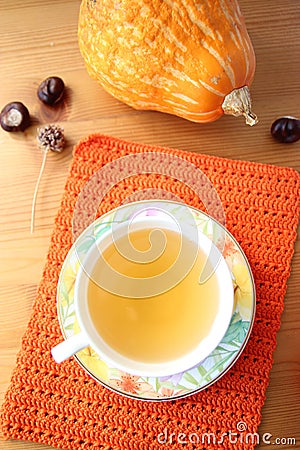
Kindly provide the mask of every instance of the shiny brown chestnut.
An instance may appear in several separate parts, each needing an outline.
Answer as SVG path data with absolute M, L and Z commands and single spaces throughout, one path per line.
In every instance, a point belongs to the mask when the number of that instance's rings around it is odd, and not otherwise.
M 65 86 L 63 81 L 60 77 L 53 76 L 46 79 L 39 85 L 37 93 L 40 100 L 44 103 L 48 105 L 52 106 L 59 102 L 62 98 L 64 93 Z
M 271 127 L 271 133 L 274 138 L 278 141 L 284 143 L 292 143 L 298 141 L 300 138 L 300 120 L 294 117 L 288 116 L 283 117 L 279 118 L 274 121 Z
M 1 126 L 4 130 L 8 132 L 23 131 L 30 125 L 30 115 L 28 110 L 26 106 L 22 103 L 17 101 L 6 104 L 2 110 L 0 114 L 0 122 Z

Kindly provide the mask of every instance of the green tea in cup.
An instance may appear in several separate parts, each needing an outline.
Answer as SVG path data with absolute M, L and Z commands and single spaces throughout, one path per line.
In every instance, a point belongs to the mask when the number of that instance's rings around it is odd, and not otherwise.
M 222 255 L 210 239 L 199 231 L 198 227 L 188 223 L 179 209 L 179 221 L 160 211 L 154 216 L 142 217 L 137 216 L 129 220 L 121 220 L 102 234 L 90 247 L 77 273 L 74 294 L 74 307 L 81 332 L 67 339 L 51 350 L 55 361 L 60 362 L 86 347 L 91 346 L 98 355 L 112 367 L 137 375 L 151 377 L 170 375 L 185 371 L 198 364 L 214 350 L 225 334 L 231 319 L 233 304 L 233 287 L 231 274 Z
M 219 307 L 221 287 L 217 275 L 212 271 L 211 277 L 204 283 L 199 283 L 200 275 L 207 260 L 207 255 L 192 241 L 173 230 L 160 228 L 153 231 L 150 227 L 129 232 L 129 234 L 111 242 L 103 252 L 102 258 L 95 262 L 87 290 L 87 300 L 90 317 L 97 331 L 111 348 L 130 359 L 147 363 L 155 363 L 178 359 L 195 349 L 210 333 Z M 166 273 L 175 263 L 183 245 L 189 254 L 195 253 L 196 257 L 191 268 L 189 258 L 180 262 L 187 268 L 185 276 L 181 276 L 182 270 L 181 266 L 172 275 L 173 282 L 166 291 L 160 283 L 160 273 Z M 157 295 L 145 297 L 145 293 L 136 281 L 142 278 L 152 278 L 157 288 Z M 149 261 L 149 245 L 155 246 L 156 237 L 160 240 L 159 232 L 164 234 L 165 246 L 160 256 Z M 118 250 L 126 247 L 129 238 L 132 248 L 140 252 L 141 257 L 138 262 Z M 101 288 L 103 278 L 111 279 L 111 291 Z M 126 296 L 114 293 L 121 293 L 124 277 L 128 280 Z M 115 280 L 110 277 L 111 269 L 122 275 Z M 152 233 L 151 244 L 149 238 Z

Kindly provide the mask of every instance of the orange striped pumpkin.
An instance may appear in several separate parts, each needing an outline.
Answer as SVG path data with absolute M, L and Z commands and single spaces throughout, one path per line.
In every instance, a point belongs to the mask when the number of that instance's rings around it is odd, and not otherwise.
M 251 102 L 248 88 L 252 81 L 255 69 L 255 55 L 237 0 L 82 0 L 79 19 L 79 46 L 87 67 L 89 74 L 99 82 L 105 90 L 121 101 L 137 109 L 146 110 L 155 110 L 176 115 L 195 122 L 210 122 L 216 120 L 223 114 L 244 115 L 248 124 L 252 125 L 257 122 L 257 118 L 251 111 Z

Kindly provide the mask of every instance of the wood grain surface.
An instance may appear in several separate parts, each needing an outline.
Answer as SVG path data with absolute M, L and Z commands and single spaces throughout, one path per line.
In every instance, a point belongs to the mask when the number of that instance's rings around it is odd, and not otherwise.
M 300 142 L 288 146 L 274 141 L 270 134 L 271 123 L 278 117 L 284 115 L 300 116 L 300 0 L 239 0 L 257 56 L 257 68 L 252 90 L 253 108 L 260 120 L 259 124 L 252 128 L 246 126 L 240 118 L 224 117 L 214 123 L 203 125 L 192 123 L 166 114 L 136 111 L 114 99 L 106 93 L 87 75 L 77 45 L 77 22 L 80 2 L 76 0 L 63 1 L 53 0 L 0 0 L 0 108 L 10 101 L 18 100 L 27 104 L 33 119 L 33 125 L 23 133 L 6 133 L 0 129 L 0 182 L 1 186 L 0 207 L 1 246 L 0 313 L 0 345 L 1 357 L 0 380 L 0 402 L 2 402 L 29 317 L 44 263 L 54 219 L 59 205 L 72 156 L 72 147 L 79 139 L 92 132 L 100 132 L 126 139 L 226 157 L 289 166 L 300 170 Z M 281 327 L 260 428 L 260 449 L 271 448 L 261 440 L 264 433 L 271 434 L 270 441 L 276 449 L 300 448 L 300 357 L 299 334 L 300 312 L 300 242 L 298 237 L 289 281 Z M 68 146 L 62 154 L 49 154 L 38 195 L 35 233 L 30 235 L 31 202 L 41 163 L 42 156 L 35 143 L 36 129 L 38 125 L 56 122 L 64 127 Z M 37 99 L 36 92 L 39 83 L 49 75 L 62 76 L 68 89 L 64 102 L 54 109 L 42 105 Z M 0 436 L 0 450 L 43 450 L 48 446 L 18 441 L 3 441 Z M 297 439 L 296 445 L 287 442 L 288 436 Z

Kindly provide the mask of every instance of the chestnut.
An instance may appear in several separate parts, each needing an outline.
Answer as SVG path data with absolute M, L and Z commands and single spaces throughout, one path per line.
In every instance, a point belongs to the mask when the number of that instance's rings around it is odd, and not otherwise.
M 56 104 L 62 99 L 64 92 L 65 85 L 62 79 L 55 76 L 53 76 L 46 79 L 39 85 L 37 93 L 40 100 L 44 103 L 51 106 Z
M 30 115 L 28 110 L 26 106 L 22 103 L 17 101 L 6 104 L 2 110 L 0 114 L 0 122 L 1 126 L 4 130 L 9 132 L 20 131 L 24 131 L 30 124 Z
M 300 120 L 294 117 L 288 116 L 283 117 L 279 118 L 274 121 L 271 127 L 271 133 L 274 138 L 278 141 L 284 143 L 292 143 L 298 141 L 300 138 Z

